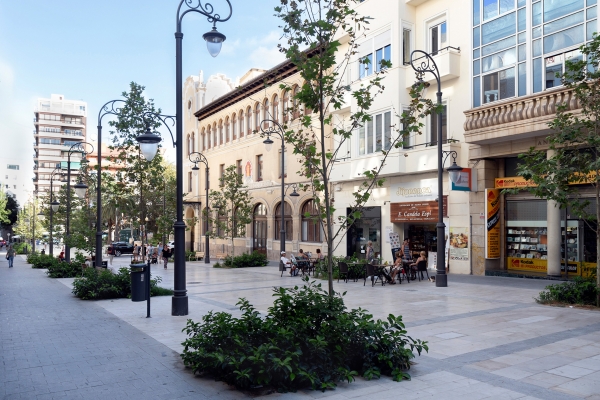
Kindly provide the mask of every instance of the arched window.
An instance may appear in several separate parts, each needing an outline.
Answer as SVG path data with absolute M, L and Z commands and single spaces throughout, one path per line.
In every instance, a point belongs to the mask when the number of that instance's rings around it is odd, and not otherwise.
M 207 148 L 210 149 L 211 147 L 211 126 L 209 125 L 207 129 Z
M 189 133 L 187 136 L 187 151 L 188 155 L 191 154 L 192 150 L 191 152 L 191 137 Z
M 221 119 L 219 122 L 219 144 L 222 145 L 224 143 L 223 138 L 223 122 Z
M 285 238 L 287 242 L 293 240 L 293 230 L 292 209 L 290 205 L 286 202 L 284 206 L 284 214 L 285 234 Z M 275 207 L 275 215 L 274 213 L 276 223 L 275 226 L 275 239 L 279 241 L 281 237 L 280 233 L 281 229 L 281 202 Z
M 275 95 L 273 99 L 272 106 L 272 118 L 273 120 L 278 122 L 279 120 L 279 99 L 278 95 Z
M 213 147 L 217 147 L 219 145 L 217 133 L 217 125 L 215 121 L 213 124 Z
M 232 125 L 232 140 L 233 140 L 237 139 L 237 115 L 234 113 L 231 119 Z
M 239 128 L 239 136 L 241 139 L 244 135 L 244 119 L 243 110 L 240 110 L 238 114 Z
M 236 208 L 234 215 L 233 225 L 233 230 L 235 233 L 235 237 L 245 237 L 246 235 L 246 228 L 245 224 L 240 224 L 238 221 L 240 220 L 239 213 L 240 213 L 239 208 Z
M 191 139 L 191 153 L 195 152 L 195 140 L 196 140 L 195 136 L 195 132 L 192 132 Z
M 299 89 L 298 86 L 294 86 L 292 93 L 292 109 L 293 107 L 292 114 L 292 120 L 293 120 L 299 117 L 298 101 L 296 97 L 298 93 Z
M 260 117 L 261 119 L 260 110 L 260 103 L 256 103 L 255 106 L 255 128 L 256 130 L 260 130 Z
M 225 123 L 225 141 L 227 144 L 230 140 L 230 124 L 229 117 L 227 117 Z
M 203 152 L 206 150 L 206 141 L 205 128 L 203 128 L 201 134 L 201 148 Z
M 268 99 L 264 99 L 263 106 L 263 128 L 265 128 L 265 129 L 269 127 L 269 122 L 266 121 L 273 118 L 269 115 L 270 110 L 269 105 L 269 101 Z
M 301 241 L 306 242 L 322 242 L 324 236 L 322 231 L 321 222 L 319 218 L 319 211 L 314 200 L 309 200 L 302 206 L 302 212 L 301 235 L 302 233 Z
M 283 102 L 282 107 L 283 117 L 283 121 L 284 123 L 288 122 L 288 118 L 289 112 L 288 107 L 289 109 L 289 90 L 285 90 L 283 94 Z
M 251 133 L 252 121 L 252 111 L 250 106 L 249 105 L 246 111 L 246 131 L 248 135 Z

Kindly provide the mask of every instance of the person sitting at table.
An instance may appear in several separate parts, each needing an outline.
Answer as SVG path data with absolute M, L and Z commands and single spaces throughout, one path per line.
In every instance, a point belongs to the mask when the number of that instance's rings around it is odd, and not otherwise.
M 321 252 L 320 249 L 316 249 L 316 257 L 317 261 L 320 261 L 324 260 L 324 256 Z
M 286 266 L 286 269 L 289 265 L 290 269 L 290 275 L 292 276 L 296 276 L 297 274 L 297 270 L 296 266 L 292 264 L 290 260 L 286 257 L 286 253 L 285 251 L 281 251 L 281 261 L 285 268 Z
M 427 261 L 426 254 L 425 250 L 420 252 L 420 257 L 414 262 L 410 264 L 410 268 L 413 276 L 416 277 L 417 269 L 416 270 L 417 264 L 421 261 Z M 424 279 L 424 277 L 422 271 L 421 272 L 421 278 Z
M 400 251 L 398 251 L 395 256 L 395 261 L 393 266 L 391 270 L 391 278 L 395 283 L 395 278 L 399 273 L 403 272 L 403 262 Z
M 299 249 L 299 253 L 296 257 L 298 265 L 303 271 L 304 274 L 305 270 L 309 265 L 309 259 L 308 255 L 304 253 L 303 249 Z

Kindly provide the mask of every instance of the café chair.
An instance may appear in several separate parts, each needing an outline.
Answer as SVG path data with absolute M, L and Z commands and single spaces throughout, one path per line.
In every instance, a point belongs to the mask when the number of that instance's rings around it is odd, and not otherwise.
M 427 279 L 429 280 L 429 277 L 427 269 L 427 260 L 423 260 L 418 262 L 415 268 L 415 272 L 419 280 L 419 281 L 424 280 L 423 273 L 424 271 L 427 275 Z

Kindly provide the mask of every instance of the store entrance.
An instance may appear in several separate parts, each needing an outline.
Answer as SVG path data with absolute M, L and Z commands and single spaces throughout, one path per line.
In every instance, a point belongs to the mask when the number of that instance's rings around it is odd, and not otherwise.
M 367 207 L 364 210 L 360 219 L 356 220 L 353 225 L 349 227 L 347 237 L 347 256 L 355 256 L 360 259 L 366 258 L 366 248 L 368 241 L 372 242 L 375 256 L 381 255 L 381 207 Z M 348 207 L 347 216 L 353 211 Z
M 421 251 L 425 251 L 428 258 L 430 253 L 435 253 L 437 250 L 437 232 L 435 224 L 422 224 L 418 225 L 408 225 L 404 238 L 409 238 L 410 242 L 410 248 L 413 259 L 418 258 Z

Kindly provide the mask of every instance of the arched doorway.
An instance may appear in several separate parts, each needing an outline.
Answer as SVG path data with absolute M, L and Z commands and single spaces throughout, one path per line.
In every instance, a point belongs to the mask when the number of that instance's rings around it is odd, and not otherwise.
M 192 207 L 188 207 L 185 213 L 185 222 L 187 228 L 185 234 L 185 247 L 186 251 L 194 251 L 195 235 L 195 213 Z
M 267 216 L 266 207 L 264 204 L 259 204 L 254 208 L 253 217 L 253 250 L 266 255 L 267 254 L 267 250 L 266 246 L 267 242 L 267 221 L 266 214 Z

